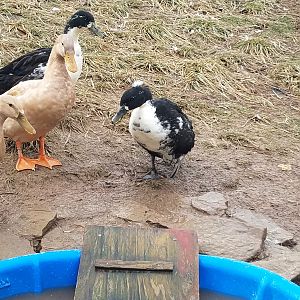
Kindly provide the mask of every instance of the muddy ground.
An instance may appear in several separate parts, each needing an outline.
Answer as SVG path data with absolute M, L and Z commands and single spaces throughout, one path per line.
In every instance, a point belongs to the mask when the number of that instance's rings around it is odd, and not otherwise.
M 148 223 L 149 214 L 155 214 L 160 220 L 173 219 L 173 223 L 180 222 L 195 212 L 190 206 L 189 197 L 212 191 L 222 192 L 232 208 L 247 208 L 270 217 L 277 223 L 294 234 L 295 241 L 300 243 L 300 183 L 299 20 L 299 7 L 292 1 L 140 1 L 86 1 L 90 6 L 84 6 L 84 1 L 0 1 L 2 7 L 0 35 L 3 42 L 0 46 L 0 62 L 1 66 L 30 50 L 52 44 L 56 33 L 60 33 L 69 17 L 80 7 L 93 12 L 98 25 L 109 34 L 106 40 L 99 40 L 83 31 L 80 40 L 85 56 L 83 73 L 77 84 L 77 103 L 65 121 L 49 134 L 46 141 L 52 156 L 61 160 L 63 165 L 52 170 L 40 167 L 35 171 L 16 172 L 16 153 L 8 151 L 4 161 L 0 163 L 0 230 L 23 236 L 25 214 L 34 209 L 46 209 L 58 213 L 56 223 L 42 239 L 43 250 L 74 248 L 81 247 L 84 228 L 87 224 L 137 226 L 154 226 Z M 117 107 L 121 95 L 134 79 L 142 79 L 151 87 L 156 96 L 166 96 L 178 103 L 192 120 L 196 134 L 196 145 L 187 157 L 175 179 L 163 179 L 151 182 L 140 180 L 150 167 L 150 157 L 132 139 L 127 129 L 128 118 L 113 127 L 110 120 Z M 170 167 L 158 162 L 158 170 L 164 174 L 170 174 Z
M 22 236 L 22 220 L 27 211 L 34 209 L 48 209 L 57 213 L 58 219 L 55 224 L 42 240 L 43 250 L 49 250 L 81 247 L 84 228 L 87 224 L 136 226 L 150 226 L 147 222 L 147 212 L 155 212 L 162 219 L 171 219 L 176 222 L 183 219 L 193 212 L 186 197 L 200 195 L 209 191 L 217 191 L 223 193 L 233 208 L 237 207 L 246 208 L 262 213 L 270 217 L 280 225 L 294 234 L 296 241 L 300 242 L 300 217 L 299 192 L 300 182 L 299 153 L 281 154 L 224 143 L 223 147 L 206 146 L 212 139 L 205 130 L 205 126 L 198 122 L 194 122 L 197 140 L 194 149 L 187 157 L 180 171 L 175 179 L 163 179 L 155 181 L 141 181 L 143 174 L 147 172 L 150 166 L 150 157 L 133 140 L 127 130 L 119 131 L 111 125 L 106 117 L 91 117 L 84 132 L 75 132 L 56 129 L 47 139 L 51 155 L 61 160 L 63 166 L 50 170 L 39 166 L 36 171 L 15 172 L 16 153 L 8 153 L 1 166 L 0 197 L 1 213 L 0 224 L 2 229 Z M 100 95 L 100 99 L 110 99 L 112 110 L 116 106 L 121 91 L 110 95 Z M 172 170 L 160 161 L 157 168 L 166 175 Z M 130 215 L 140 221 L 136 225 L 122 216 Z M 285 171 L 281 164 L 289 165 Z M 129 120 L 124 120 L 123 125 Z

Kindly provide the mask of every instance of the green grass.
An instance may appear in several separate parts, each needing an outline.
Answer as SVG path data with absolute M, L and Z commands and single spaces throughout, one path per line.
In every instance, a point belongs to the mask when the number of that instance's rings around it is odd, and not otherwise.
M 228 37 L 230 33 L 230 29 L 225 26 L 221 22 L 217 20 L 198 18 L 193 18 L 195 19 L 190 19 L 184 20 L 182 26 L 184 30 L 185 31 L 189 34 L 192 35 L 196 35 L 205 40 L 215 40 L 225 41 L 227 37 Z
M 255 23 L 255 21 L 248 16 L 240 15 L 224 15 L 219 19 L 225 23 L 229 24 L 233 27 L 235 28 L 239 28 L 247 26 L 249 27 Z
M 117 0 L 113 2 L 112 3 L 111 7 L 109 7 L 109 11 L 111 15 L 112 16 L 118 18 L 127 18 L 132 9 L 140 8 L 139 7 L 141 3 L 137 0 Z
M 282 16 L 269 24 L 269 29 L 277 35 L 282 35 L 286 37 L 288 37 L 291 35 L 296 34 L 296 24 L 295 20 L 291 17 L 287 16 Z
M 189 6 L 189 2 L 184 0 L 156 0 L 155 2 L 160 5 L 168 6 L 172 8 L 178 9 L 187 8 Z
M 243 52 L 247 54 L 263 57 L 268 57 L 268 58 L 275 55 L 279 53 L 280 49 L 278 43 L 274 42 L 262 37 L 254 37 L 243 41 L 241 41 L 235 46 L 238 48 Z
M 168 41 L 172 38 L 172 34 L 171 33 L 168 29 L 165 23 L 161 20 L 153 20 L 149 21 L 146 21 L 141 24 L 140 22 L 139 26 L 140 24 L 140 28 L 139 30 L 146 39 L 151 39 L 154 41 L 159 41 L 164 42 Z
M 244 13 L 251 14 L 259 14 L 268 13 L 271 8 L 275 5 L 277 1 L 275 0 L 246 0 L 244 4 L 242 6 L 242 10 L 240 10 Z

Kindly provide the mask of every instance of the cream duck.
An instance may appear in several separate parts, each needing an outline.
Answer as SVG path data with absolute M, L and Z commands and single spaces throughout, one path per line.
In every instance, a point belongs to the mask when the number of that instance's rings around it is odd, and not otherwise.
M 73 37 L 66 34 L 63 34 L 58 37 L 52 49 L 43 79 L 37 80 L 32 80 L 21 82 L 8 91 L 3 95 L 0 96 L 0 100 L 7 95 L 12 96 L 17 104 L 21 106 L 30 123 L 34 127 L 36 132 L 34 134 L 30 134 L 23 129 L 16 120 L 10 119 L 6 119 L 3 125 L 3 132 L 5 137 L 9 137 L 16 142 L 19 157 L 16 167 L 17 170 L 35 169 L 35 165 L 39 165 L 51 168 L 57 165 L 62 165 L 59 161 L 53 158 L 46 156 L 44 147 L 45 137 L 49 131 L 53 129 L 66 115 L 71 109 L 75 101 L 75 96 L 74 85 L 67 71 L 73 73 L 77 73 L 77 68 L 75 58 L 75 50 Z M 22 143 L 37 140 L 38 138 L 40 143 L 39 152 L 39 157 L 36 159 L 30 159 L 23 156 L 22 151 Z

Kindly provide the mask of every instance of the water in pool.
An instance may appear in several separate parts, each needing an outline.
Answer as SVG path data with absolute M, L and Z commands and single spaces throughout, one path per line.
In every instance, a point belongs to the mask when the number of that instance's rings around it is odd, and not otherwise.
M 213 292 L 212 292 L 208 290 L 201 290 L 200 293 L 200 300 L 245 300 L 244 298 L 229 296 Z
M 73 300 L 74 296 L 74 288 L 61 288 L 63 289 L 58 289 L 50 290 L 46 291 L 41 294 L 28 294 L 20 296 L 12 297 L 6 300 L 58 300 L 56 299 L 63 300 Z M 203 289 L 200 293 L 200 300 L 244 300 L 241 298 L 226 296 L 208 291 Z
M 51 289 L 39 294 L 32 294 L 32 293 L 8 298 L 7 300 L 59 300 L 73 300 L 75 291 L 73 287 L 69 288 Z

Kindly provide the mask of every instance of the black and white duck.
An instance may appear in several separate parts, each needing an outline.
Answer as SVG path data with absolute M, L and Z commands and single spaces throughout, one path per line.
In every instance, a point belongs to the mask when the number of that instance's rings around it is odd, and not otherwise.
M 155 165 L 155 158 L 159 157 L 168 162 L 175 161 L 175 166 L 170 176 L 172 178 L 175 176 L 185 155 L 190 152 L 194 145 L 195 136 L 191 122 L 178 106 L 170 100 L 162 98 L 157 99 L 153 99 L 150 89 L 144 85 L 142 81 L 135 81 L 131 88 L 124 92 L 121 98 L 119 111 L 115 115 L 112 120 L 114 124 L 120 120 L 128 111 L 132 110 L 129 125 L 129 131 L 138 144 L 146 150 L 151 155 L 152 165 L 152 169 L 143 179 L 155 179 L 160 177 L 157 172 Z
M 45 70 L 52 48 L 40 48 L 28 53 L 27 53 L 16 59 L 4 67 L 0 69 L 0 94 L 4 93 L 20 82 L 29 80 L 42 79 L 44 76 Z M 75 42 L 75 57 L 78 70 L 76 73 L 68 73 L 75 84 L 78 79 L 82 71 L 83 57 L 81 48 L 78 41 L 79 33 L 82 28 L 88 28 L 92 33 L 102 37 L 104 37 L 105 33 L 100 31 L 96 26 L 94 16 L 90 13 L 84 10 L 80 10 L 73 14 L 65 26 L 64 33 L 70 35 Z

